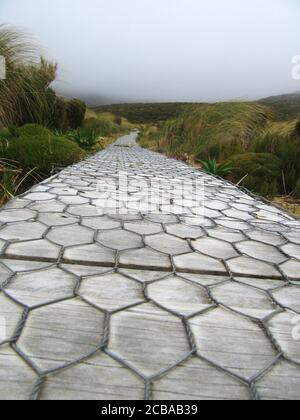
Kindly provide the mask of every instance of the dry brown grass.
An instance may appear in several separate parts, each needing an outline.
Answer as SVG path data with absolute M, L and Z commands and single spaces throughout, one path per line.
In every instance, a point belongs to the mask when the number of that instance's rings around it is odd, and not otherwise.
M 287 197 L 277 197 L 273 200 L 275 204 L 279 205 L 281 207 L 287 211 L 292 215 L 297 218 L 300 219 L 300 200 L 289 196 Z

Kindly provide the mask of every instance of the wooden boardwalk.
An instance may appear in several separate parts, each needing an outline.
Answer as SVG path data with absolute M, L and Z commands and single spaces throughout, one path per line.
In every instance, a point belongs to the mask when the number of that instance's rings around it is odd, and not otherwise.
M 137 147 L 135 132 L 89 159 L 66 169 L 10 202 L 0 212 L 0 399 L 95 399 L 100 400 L 125 399 L 300 399 L 300 223 L 285 213 L 249 195 L 228 183 L 198 171 L 182 163 Z

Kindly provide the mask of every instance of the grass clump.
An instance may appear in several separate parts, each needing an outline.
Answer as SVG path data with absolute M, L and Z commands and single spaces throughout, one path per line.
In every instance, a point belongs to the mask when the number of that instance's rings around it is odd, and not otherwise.
M 31 41 L 28 35 L 18 29 L 5 25 L 0 25 L 0 56 L 5 57 L 6 73 L 6 78 L 0 81 L 0 126 L 6 127 L 15 126 L 21 126 L 30 123 L 36 123 L 54 129 L 65 130 L 72 129 L 76 129 L 81 126 L 84 120 L 86 108 L 86 104 L 78 99 L 66 100 L 57 96 L 55 92 L 51 87 L 52 82 L 55 80 L 57 72 L 57 64 L 46 60 L 40 57 L 40 51 Z
M 57 65 L 40 58 L 40 54 L 34 45 L 28 39 L 27 35 L 6 25 L 0 25 L 0 55 L 4 57 L 6 62 L 6 79 L 1 81 L 0 86 L 0 123 L 4 126 L 17 125 L 21 125 L 26 122 L 33 121 L 46 124 L 50 114 L 51 104 L 51 99 L 50 84 L 53 82 L 56 76 Z
M 276 122 L 270 121 L 261 132 L 259 136 L 256 137 L 253 143 L 253 151 L 257 153 L 271 153 L 277 156 L 281 162 L 282 173 L 281 192 L 285 194 L 289 194 L 293 191 L 300 176 L 300 136 L 297 136 L 295 132 L 297 121 L 284 122 Z
M 7 201 L 11 199 L 28 180 L 36 180 L 35 174 L 33 169 L 25 173 L 17 166 L 16 162 L 8 160 L 2 158 L 0 161 L 0 207 Z
M 279 184 L 281 177 L 281 162 L 279 158 L 272 154 L 268 153 L 243 153 L 245 154 L 236 155 L 230 158 L 226 163 L 232 168 L 230 174 L 230 180 L 254 192 L 264 196 L 275 196 L 279 190 Z
M 206 160 L 212 157 L 219 161 L 223 160 L 234 154 L 242 153 L 246 151 L 255 135 L 267 122 L 271 115 L 270 110 L 262 105 L 247 103 L 217 103 L 219 104 L 190 106 L 184 114 L 177 119 L 166 123 L 163 130 L 163 138 L 162 145 L 167 150 L 181 149 L 180 151 L 194 155 L 196 159 Z

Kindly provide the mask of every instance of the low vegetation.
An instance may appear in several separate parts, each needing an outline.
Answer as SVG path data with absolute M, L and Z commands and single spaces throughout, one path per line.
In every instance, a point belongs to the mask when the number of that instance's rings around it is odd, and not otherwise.
M 208 173 L 217 176 L 222 177 L 226 177 L 224 176 L 228 175 L 234 171 L 234 167 L 233 167 L 228 163 L 217 163 L 216 159 L 211 159 L 211 158 L 205 161 L 199 161 L 202 166 L 202 169 L 206 171 Z
M 96 146 L 98 142 L 98 136 L 95 131 L 88 129 L 82 128 L 75 131 L 67 133 L 66 136 L 69 139 L 75 142 L 80 148 L 88 151 L 94 149 Z
M 227 160 L 228 164 L 233 168 L 230 172 L 227 177 L 233 182 L 243 186 L 255 193 L 268 197 L 277 195 L 279 192 L 279 183 L 281 179 L 281 163 L 279 158 L 270 153 L 244 153 L 233 156 Z
M 130 123 L 135 124 L 143 124 L 156 123 L 178 117 L 185 109 L 185 103 L 140 103 L 138 104 L 127 104 L 109 105 L 105 105 L 94 108 L 95 111 L 103 113 L 107 112 L 127 119 Z
M 144 126 L 141 130 L 140 144 L 145 147 L 165 153 L 170 156 L 187 161 L 190 159 L 194 162 L 202 161 L 202 167 L 209 172 L 226 178 L 259 194 L 269 198 L 277 195 L 294 196 L 299 195 L 297 186 L 300 175 L 300 144 L 299 119 L 294 119 L 287 121 L 275 121 L 275 114 L 271 108 L 259 103 L 218 103 L 207 105 L 187 105 L 184 112 L 177 118 L 155 125 Z
M 58 136 L 43 127 L 36 125 L 29 125 L 16 129 L 8 141 L 1 141 L 0 146 L 0 153 L 2 161 L 0 179 L 2 202 L 5 198 L 9 198 L 21 190 L 40 180 L 48 177 L 66 165 L 72 164 L 80 160 L 85 156 L 85 152 L 75 143 L 65 137 Z
M 276 119 L 280 121 L 287 121 L 299 117 L 300 103 L 300 92 L 296 93 L 285 95 L 274 96 L 267 98 L 261 100 L 260 102 L 272 108 L 275 114 Z
M 42 180 L 57 172 L 66 166 L 73 164 L 86 157 L 87 153 L 94 153 L 101 150 L 121 135 L 121 131 L 105 131 L 101 137 L 102 132 L 83 127 L 76 130 L 64 132 L 57 130 L 54 131 L 42 126 L 35 124 L 28 124 L 23 126 L 0 130 L 0 154 L 1 158 L 0 167 L 0 205 L 16 194 L 22 192 L 33 184 Z

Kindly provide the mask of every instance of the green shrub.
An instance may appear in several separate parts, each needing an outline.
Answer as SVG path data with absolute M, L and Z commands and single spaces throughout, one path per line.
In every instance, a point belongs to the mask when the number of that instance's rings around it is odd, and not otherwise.
M 7 147 L 1 147 L 1 156 L 15 163 L 26 173 L 31 170 L 34 169 L 37 174 L 43 178 L 49 176 L 55 168 L 65 167 L 78 161 L 83 158 L 85 154 L 82 149 L 72 141 L 65 138 L 52 135 L 46 135 L 42 136 L 22 136 L 11 141 Z
M 68 101 L 66 105 L 66 114 L 67 118 L 68 126 L 71 129 L 75 129 L 80 128 L 83 124 L 86 112 L 86 104 L 82 101 L 78 99 L 75 99 Z
M 98 134 L 100 136 L 109 136 L 109 135 L 118 133 L 120 129 L 120 127 L 108 118 L 102 117 L 96 118 L 92 117 L 85 120 L 84 124 L 84 128 L 91 130 Z
M 36 124 L 27 124 L 23 126 L 15 129 L 14 132 L 15 132 L 17 137 L 32 137 L 39 136 L 43 137 L 47 136 L 51 136 L 53 135 L 50 130 L 40 125 Z
M 278 192 L 278 186 L 281 179 L 281 162 L 275 155 L 266 153 L 262 154 L 254 153 L 246 153 L 244 154 L 236 155 L 228 159 L 226 163 L 232 167 L 231 176 L 232 181 L 236 183 L 240 182 L 241 185 L 256 193 L 266 196 L 275 196 Z
M 8 138 L 6 137 L 11 135 L 11 134 L 8 128 L 1 128 L 0 131 L 0 138 Z

